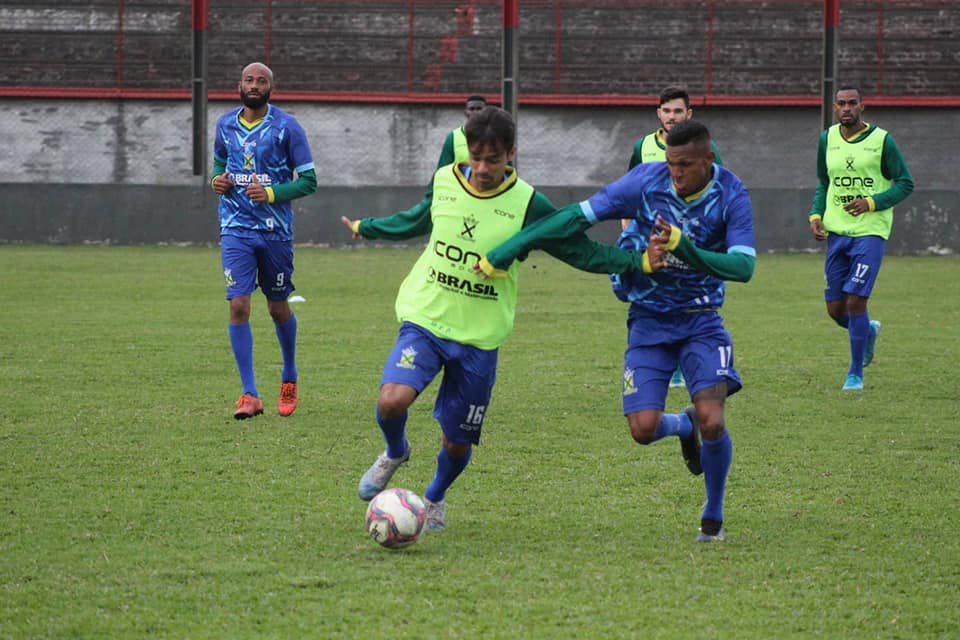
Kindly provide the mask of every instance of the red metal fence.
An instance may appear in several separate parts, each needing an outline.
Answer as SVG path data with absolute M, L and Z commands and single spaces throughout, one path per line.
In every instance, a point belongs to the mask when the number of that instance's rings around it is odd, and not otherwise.
M 666 84 L 684 84 L 700 105 L 819 105 L 823 31 L 822 0 L 590 0 L 519 0 L 519 102 L 534 104 L 649 104 Z M 482 93 L 494 98 L 500 94 L 502 20 L 501 2 L 493 0 L 207 0 L 209 97 L 233 98 L 240 69 L 251 60 L 263 60 L 275 70 L 279 97 L 312 101 L 395 102 L 458 102 L 467 94 Z M 8 76 L 0 87 L 0 96 L 185 99 L 190 97 L 193 5 L 190 0 L 8 0 L 0 9 L 0 60 Z M 956 0 L 843 0 L 837 52 L 840 82 L 860 85 L 872 104 L 960 106 L 960 9 Z

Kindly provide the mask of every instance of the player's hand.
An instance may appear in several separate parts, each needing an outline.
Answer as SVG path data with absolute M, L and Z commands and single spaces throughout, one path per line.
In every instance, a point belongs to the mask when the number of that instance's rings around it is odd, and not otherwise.
M 858 216 L 870 210 L 869 202 L 863 198 L 856 198 L 843 206 L 846 212 L 854 216 Z
M 655 231 L 659 237 L 660 236 L 665 244 L 669 241 L 672 230 L 670 223 L 665 220 L 662 216 L 658 215 L 655 220 L 651 233 L 652 235 Z
M 810 229 L 813 236 L 815 240 L 822 241 L 826 239 L 826 233 L 822 223 L 822 218 L 810 218 Z
M 345 216 L 341 216 L 340 220 L 351 232 L 353 241 L 359 239 L 362 237 L 358 232 L 354 230 L 354 226 L 358 221 L 351 220 Z
M 228 171 L 224 171 L 224 173 L 215 177 L 212 182 L 214 192 L 220 195 L 224 194 L 234 186 L 234 182 L 230 179 Z
M 651 273 L 667 266 L 666 257 L 667 251 L 666 247 L 670 237 L 670 224 L 665 221 L 662 217 L 658 215 L 648 237 L 648 245 L 646 249 L 647 262 Z
M 269 199 L 267 192 L 260 182 L 257 173 L 252 173 L 252 182 L 247 185 L 246 190 L 246 194 L 252 201 L 262 203 L 267 203 Z

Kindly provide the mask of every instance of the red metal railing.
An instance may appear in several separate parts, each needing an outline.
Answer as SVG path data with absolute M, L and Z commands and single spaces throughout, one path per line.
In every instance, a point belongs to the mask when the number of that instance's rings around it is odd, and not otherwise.
M 401 81 L 390 87 L 347 88 L 315 82 L 315 89 L 278 87 L 276 97 L 288 100 L 335 102 L 417 103 L 456 103 L 478 87 L 443 83 L 465 72 L 460 57 L 468 44 L 480 42 L 486 53 L 482 92 L 495 101 L 499 92 L 500 0 L 357 0 L 346 4 L 358 10 L 357 14 L 392 11 L 404 25 Z M 622 25 L 633 16 L 655 16 L 669 6 L 659 0 L 520 0 L 520 50 L 519 103 L 551 105 L 648 105 L 656 102 L 656 89 L 648 87 L 633 91 L 602 91 L 604 74 L 622 73 L 625 62 L 583 70 L 584 62 L 576 58 L 577 43 L 601 44 L 605 34 L 581 29 L 584 16 L 609 15 L 624 33 L 636 33 L 636 39 L 649 38 L 657 32 L 657 24 Z M 953 26 L 960 24 L 956 0 L 846 0 L 843 4 L 844 17 L 857 21 L 855 32 L 847 34 L 846 41 L 872 51 L 872 58 L 856 62 L 870 105 L 960 107 L 960 79 L 947 60 L 942 73 L 921 60 L 929 85 L 905 92 L 895 80 L 912 73 L 908 63 L 897 59 L 898 47 L 923 45 L 922 37 L 890 36 L 897 29 L 903 30 L 905 14 L 921 11 L 950 23 L 941 34 L 929 33 L 927 43 L 932 47 L 945 47 Z M 814 106 L 821 102 L 817 91 L 776 93 L 732 90 L 721 81 L 729 61 L 718 63 L 719 50 L 736 46 L 736 35 L 729 32 L 732 10 L 763 17 L 764 10 L 804 18 L 823 11 L 823 0 L 672 0 L 670 11 L 684 11 L 700 20 L 690 31 L 703 42 L 662 36 L 666 47 L 660 57 L 643 64 L 664 68 L 676 51 L 695 43 L 702 54 L 694 63 L 702 86 L 689 86 L 695 105 L 759 105 Z M 142 86 L 136 68 L 157 61 L 131 58 L 131 43 L 143 36 L 126 16 L 144 3 L 136 0 L 101 0 L 99 7 L 116 9 L 112 81 L 91 86 L 69 85 L 70 73 L 63 82 L 31 83 L 28 78 L 0 85 L 0 96 L 27 97 L 189 100 L 188 78 L 169 77 L 166 86 Z M 339 17 L 344 3 L 331 0 L 207 0 L 212 15 L 240 9 L 262 20 L 263 28 L 253 27 L 246 36 L 254 49 L 261 42 L 267 64 L 290 62 L 275 57 L 276 48 L 292 40 L 289 16 L 303 17 L 320 10 Z M 235 99 L 234 80 L 213 79 L 208 83 L 210 99 Z M 570 92 L 575 72 L 601 79 L 599 89 Z M 796 37 L 819 51 L 821 34 L 808 28 Z M 784 71 L 819 79 L 819 60 L 811 59 L 808 69 Z M 779 60 L 755 60 L 757 73 L 774 73 Z M 189 27 L 170 33 L 171 40 L 189 38 Z M 247 53 L 220 45 L 217 60 L 225 50 L 238 57 Z M 758 31 L 755 41 L 776 43 L 776 39 Z M 209 36 L 216 42 L 218 25 L 211 19 Z M 16 38 L 18 31 L 8 29 L 0 38 Z M 546 53 L 524 55 L 525 46 Z M 239 57 L 229 63 L 238 69 L 245 61 Z M 622 38 L 609 44 L 614 48 L 630 41 Z M 355 73 L 378 68 L 374 61 Z M 545 76 L 526 75 L 525 66 Z M 305 41 L 325 35 L 302 34 Z M 61 62 L 68 69 L 79 60 Z M 43 2 L 23 3 L 42 8 Z M 874 28 L 867 31 L 865 25 L 872 21 Z M 841 35 L 841 54 L 846 39 Z M 342 37 L 349 46 L 350 34 Z M 52 32 L 51 39 L 64 34 Z

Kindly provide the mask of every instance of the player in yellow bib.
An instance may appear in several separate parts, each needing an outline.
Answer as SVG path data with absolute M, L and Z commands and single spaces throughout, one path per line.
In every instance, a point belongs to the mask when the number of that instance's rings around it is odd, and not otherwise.
M 514 167 L 516 127 L 509 113 L 497 107 L 488 107 L 468 120 L 464 128 L 469 150 L 468 162 L 445 165 L 435 172 L 428 196 L 429 204 L 381 218 L 353 220 L 343 216 L 342 221 L 358 238 L 404 240 L 429 234 L 427 246 L 399 288 L 395 311 L 401 324 L 398 339 L 384 366 L 375 413 L 387 447 L 359 481 L 358 496 L 368 501 L 385 488 L 397 469 L 410 458 L 410 447 L 404 432 L 409 408 L 442 369 L 443 377 L 432 413 L 442 428 L 442 445 L 438 453 L 435 477 L 423 493 L 427 510 L 427 530 L 445 529 L 446 491 L 466 467 L 480 435 L 495 380 L 499 347 L 511 332 L 517 303 L 519 264 L 511 264 L 504 277 L 490 281 L 472 270 L 481 257 L 522 229 L 556 210 L 548 198 L 519 178 Z M 577 268 L 596 273 L 626 273 L 642 270 L 642 254 L 595 242 L 582 233 L 543 248 Z
M 906 198 L 914 188 L 913 178 L 892 136 L 886 131 L 862 120 L 863 105 L 859 88 L 844 85 L 836 92 L 833 110 L 839 122 L 826 130 L 820 136 L 817 159 L 818 183 L 808 218 L 811 233 L 817 241 L 827 240 L 825 267 L 825 298 L 827 311 L 831 318 L 848 331 L 851 360 L 842 390 L 859 390 L 864 388 L 863 370 L 873 359 L 876 340 L 881 325 L 879 321 L 869 319 L 867 304 L 880 269 L 886 241 L 891 230 L 894 205 Z
M 452 163 L 464 163 L 468 161 L 469 152 L 463 125 L 450 131 L 445 138 L 437 164 L 437 169 Z M 483 110 L 487 105 L 486 98 L 481 95 L 471 95 L 465 100 L 464 113 L 466 120 Z

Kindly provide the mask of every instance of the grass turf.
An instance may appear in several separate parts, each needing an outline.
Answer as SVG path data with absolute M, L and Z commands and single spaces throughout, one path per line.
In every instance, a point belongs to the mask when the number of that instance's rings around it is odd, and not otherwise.
M 957 538 L 958 396 L 960 262 L 955 258 L 887 257 L 869 309 L 884 324 L 863 393 L 840 392 L 848 359 L 847 335 L 828 319 L 822 304 L 822 255 L 763 255 L 753 282 L 728 286 L 727 321 L 745 388 L 727 403 L 735 451 L 726 500 L 727 543 L 695 545 L 703 481 L 687 474 L 674 439 L 640 448 L 629 437 L 619 400 L 625 309 L 610 293 L 605 277 L 580 273 L 538 253 L 523 267 L 516 329 L 502 349 L 497 386 L 474 460 L 448 494 L 448 528 L 401 552 L 386 551 L 365 537 L 355 482 L 384 446 L 372 416 L 380 370 L 396 334 L 393 303 L 397 286 L 415 259 L 416 250 L 297 249 L 297 272 L 301 406 L 290 419 L 275 414 L 281 355 L 260 294 L 254 300 L 255 361 L 266 414 L 240 423 L 230 417 L 240 387 L 227 336 L 227 312 L 216 248 L 2 246 L 0 264 L 5 283 L 0 340 L 0 487 L 0 637 L 335 638 L 688 638 L 937 638 L 954 636 L 960 623 L 960 543 Z M 392 483 L 421 493 L 432 476 L 440 430 L 430 416 L 435 384 L 412 409 L 408 427 L 414 454 Z M 688 402 L 684 390 L 671 390 L 667 409 L 678 410 Z

